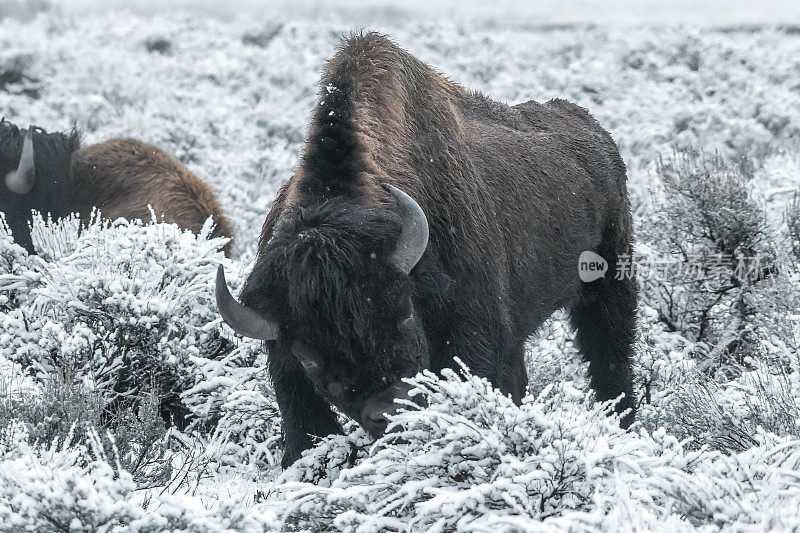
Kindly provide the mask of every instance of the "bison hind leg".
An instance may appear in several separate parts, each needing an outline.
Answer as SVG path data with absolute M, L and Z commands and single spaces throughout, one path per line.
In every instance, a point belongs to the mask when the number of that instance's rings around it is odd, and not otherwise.
M 635 277 L 614 278 L 614 270 L 610 268 L 605 277 L 589 283 L 584 283 L 581 294 L 570 310 L 572 324 L 576 331 L 576 342 L 584 360 L 589 362 L 588 376 L 598 402 L 616 398 L 622 393 L 626 394 L 615 407 L 618 413 L 628 410 L 621 420 L 621 426 L 627 430 L 634 420 L 636 402 L 633 394 L 631 360 L 636 331 L 637 287 Z

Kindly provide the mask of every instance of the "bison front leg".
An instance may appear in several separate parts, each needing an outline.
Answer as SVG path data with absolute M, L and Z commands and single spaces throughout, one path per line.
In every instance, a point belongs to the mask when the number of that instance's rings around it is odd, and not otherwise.
M 281 464 L 284 469 L 300 458 L 303 451 L 312 447 L 314 439 L 332 434 L 342 434 L 342 429 L 330 407 L 316 392 L 304 373 L 300 364 L 292 355 L 271 349 L 269 355 L 269 369 L 282 419 L 284 442 L 284 454 Z

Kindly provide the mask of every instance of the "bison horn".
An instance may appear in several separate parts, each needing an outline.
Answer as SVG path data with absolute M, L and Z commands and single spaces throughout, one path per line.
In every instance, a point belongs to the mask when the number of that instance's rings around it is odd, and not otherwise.
M 14 193 L 19 194 L 27 194 L 32 188 L 35 181 L 34 149 L 32 135 L 32 128 L 29 128 L 25 137 L 19 163 L 16 171 L 8 173 L 5 178 L 5 182 L 8 189 Z
M 389 184 L 383 183 L 383 188 L 392 195 L 398 205 L 402 222 L 402 228 L 390 260 L 395 266 L 405 274 L 409 274 L 422 256 L 427 246 L 429 235 L 429 228 L 427 219 L 421 207 L 408 194 Z
M 279 328 L 277 323 L 270 319 L 238 302 L 229 292 L 226 281 L 223 266 L 219 265 L 217 272 L 216 285 L 216 299 L 219 311 L 225 323 L 241 336 L 263 340 L 277 340 Z

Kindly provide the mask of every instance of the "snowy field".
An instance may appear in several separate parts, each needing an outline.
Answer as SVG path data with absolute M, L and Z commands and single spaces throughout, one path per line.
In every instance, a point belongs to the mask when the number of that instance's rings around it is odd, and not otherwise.
M 452 2 L 430 7 L 436 16 L 423 16 L 426 3 L 416 1 L 370 9 L 349 1 L 321 17 L 317 2 L 298 2 L 289 7 L 244 0 L 227 9 L 213 3 L 142 3 L 131 12 L 115 1 L 96 11 L 82 0 L 56 10 L 35 2 L 0 2 L 0 115 L 19 125 L 34 124 L 51 131 L 81 128 L 86 145 L 120 135 L 160 145 L 212 186 L 237 231 L 232 260 L 222 257 L 220 243 L 160 223 L 96 223 L 78 236 L 76 220 L 34 223 L 38 257 L 27 256 L 0 227 L 0 531 L 468 531 L 791 530 L 800 527 L 800 220 L 800 12 L 794 1 L 744 14 L 737 2 L 692 10 L 690 3 L 643 3 L 632 11 L 617 0 L 606 11 L 593 2 L 571 2 L 584 16 L 547 1 L 505 23 L 515 4 L 502 1 L 497 9 Z M 640 405 L 635 429 L 624 433 L 593 403 L 564 318 L 557 315 L 529 345 L 530 395 L 518 407 L 476 378 L 418 376 L 417 385 L 429 395 L 429 408 L 398 415 L 402 440 L 373 443 L 353 424 L 349 436 L 326 439 L 287 472 L 280 471 L 280 421 L 258 344 L 237 339 L 216 317 L 212 274 L 223 261 L 235 289 L 251 265 L 260 228 L 277 190 L 296 166 L 315 96 L 320 69 L 344 34 L 366 27 L 381 31 L 452 80 L 509 104 L 561 97 L 585 106 L 612 133 L 626 161 L 640 253 L 757 256 L 764 267 L 762 278 L 732 286 L 669 274 L 641 280 L 640 335 L 634 364 Z M 176 426 L 166 428 L 158 412 L 170 414 Z M 441 21 L 452 8 L 457 22 Z

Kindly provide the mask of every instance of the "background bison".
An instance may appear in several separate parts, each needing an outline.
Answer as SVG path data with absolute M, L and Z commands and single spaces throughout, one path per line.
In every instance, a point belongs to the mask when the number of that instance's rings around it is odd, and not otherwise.
M 229 297 L 222 275 L 218 282 L 220 309 L 226 321 L 240 333 L 269 341 L 270 369 L 284 422 L 286 466 L 312 444 L 312 438 L 342 431 L 328 403 L 335 405 L 375 435 L 384 433 L 396 399 L 407 396 L 402 380 L 426 368 L 437 371 L 454 366 L 457 357 L 519 403 L 527 385 L 523 346 L 526 340 L 557 308 L 569 308 L 593 388 L 601 401 L 626 394 L 616 409 L 627 410 L 622 422 L 625 427 L 633 420 L 630 356 L 635 327 L 636 285 L 634 278 L 617 280 L 610 275 L 588 284 L 578 279 L 578 255 L 588 250 L 598 253 L 614 271 L 618 255 L 631 252 L 631 223 L 624 165 L 612 139 L 584 109 L 559 99 L 543 104 L 531 101 L 510 108 L 453 84 L 382 36 L 371 34 L 349 38 L 327 65 L 305 152 L 297 172 L 282 188 L 266 220 L 260 242 L 258 258 L 242 292 L 240 305 Z
M 49 133 L 33 126 L 24 131 L 4 120 L 0 124 L 0 175 L 3 179 L 0 191 L 0 207 L 17 242 L 32 253 L 33 249 L 28 225 L 33 209 L 58 219 L 72 212 L 78 212 L 85 222 L 96 206 L 105 218 L 150 219 L 150 205 L 157 216 L 197 233 L 210 215 L 216 224 L 213 236 L 232 237 L 232 230 L 211 189 L 181 164 L 170 157 L 161 149 L 134 139 L 115 139 L 80 149 L 79 132 Z M 227 255 L 231 245 L 230 241 L 224 248 Z

